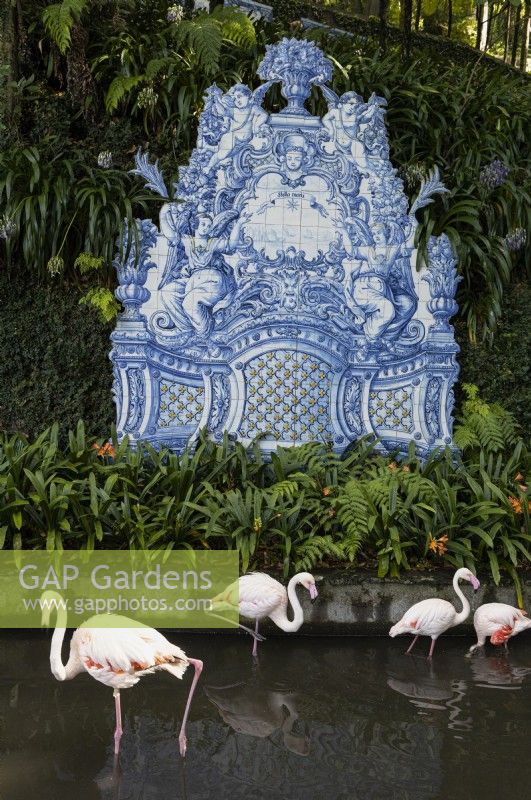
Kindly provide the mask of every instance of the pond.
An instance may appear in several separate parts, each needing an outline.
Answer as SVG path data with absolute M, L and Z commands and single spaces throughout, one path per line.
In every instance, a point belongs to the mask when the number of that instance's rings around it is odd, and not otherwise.
M 85 674 L 60 685 L 49 672 L 49 633 L 28 631 L 0 634 L 0 797 L 4 800 L 108 800 L 206 800 L 213 797 L 234 800 L 412 800 L 526 797 L 531 783 L 531 762 L 526 753 L 531 733 L 531 636 L 525 634 L 513 641 L 508 655 L 493 647 L 471 659 L 463 657 L 472 640 L 456 637 L 441 637 L 431 665 L 423 656 L 430 642 L 420 640 L 417 655 L 404 655 L 408 639 L 271 637 L 262 645 L 258 666 L 252 666 L 250 637 L 230 635 L 167 634 L 191 656 L 205 660 L 205 668 L 192 706 L 186 762 L 179 757 L 177 736 L 192 670 L 180 682 L 165 673 L 144 677 L 135 688 L 122 692 L 124 731 L 118 763 L 113 756 L 114 705 L 111 691 Z

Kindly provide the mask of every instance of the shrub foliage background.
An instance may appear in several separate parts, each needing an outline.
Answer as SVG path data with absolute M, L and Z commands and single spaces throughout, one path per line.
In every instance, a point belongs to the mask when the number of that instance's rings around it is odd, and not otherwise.
M 284 19 L 273 24 L 253 23 L 240 11 L 218 7 L 211 14 L 186 12 L 184 19 L 169 23 L 167 1 L 133 2 L 71 0 L 69 14 L 51 15 L 49 2 L 33 0 L 22 9 L 18 79 L 9 83 L 0 135 L 0 210 L 10 232 L 0 252 L 8 268 L 28 269 L 46 279 L 46 267 L 52 257 L 56 283 L 72 276 L 75 260 L 82 251 L 103 259 L 101 273 L 93 278 L 97 285 L 113 282 L 111 260 L 115 237 L 124 217 L 151 215 L 156 221 L 160 199 L 147 195 L 140 180 L 127 174 L 137 147 L 148 147 L 153 156 L 160 156 L 169 184 L 175 176 L 176 165 L 185 163 L 193 146 L 205 89 L 214 81 L 224 90 L 237 81 L 256 85 L 256 70 L 268 43 L 294 33 L 316 40 L 335 64 L 333 87 L 338 94 L 353 88 L 367 98 L 373 90 L 387 99 L 391 155 L 413 197 L 421 178 L 436 163 L 450 191 L 421 212 L 420 251 L 430 234 L 446 231 L 457 248 L 462 281 L 459 291 L 460 312 L 472 341 L 492 334 L 500 317 L 505 290 L 531 261 L 531 193 L 530 188 L 531 142 L 529 78 L 507 67 L 480 60 L 463 63 L 447 49 L 413 47 L 406 57 L 400 44 L 391 40 L 383 53 L 378 33 L 370 27 L 349 37 L 332 36 L 321 30 L 303 31 L 290 25 L 289 14 L 299 20 L 299 9 L 286 6 Z M 265 98 L 269 110 L 277 110 L 283 102 L 277 85 Z M 322 113 L 327 109 L 317 89 L 308 103 L 311 112 Z M 97 306 L 105 294 L 90 295 Z

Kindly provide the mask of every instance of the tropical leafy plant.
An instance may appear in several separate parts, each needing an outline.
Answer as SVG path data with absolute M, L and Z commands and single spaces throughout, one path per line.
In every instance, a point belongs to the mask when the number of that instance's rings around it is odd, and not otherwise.
M 531 466 L 528 452 L 520 439 L 512 448 L 506 441 L 502 450 L 483 448 L 462 460 L 449 450 L 420 462 L 412 446 L 406 459 L 380 455 L 372 442 L 359 441 L 342 458 L 321 442 L 280 450 L 265 462 L 256 442 L 246 447 L 227 438 L 216 444 L 203 433 L 194 446 L 180 455 L 146 445 L 132 451 L 126 438 L 119 444 L 114 432 L 107 443 L 86 436 L 82 422 L 62 445 L 56 425 L 31 442 L 21 435 L 0 435 L 0 536 L 3 546 L 56 549 L 108 547 L 117 548 L 183 547 L 205 549 L 239 549 L 242 569 L 263 568 L 289 573 L 323 564 L 363 563 L 377 567 L 379 576 L 395 576 L 413 567 L 428 568 L 434 564 L 487 569 L 497 584 L 504 573 L 512 577 L 520 600 L 519 568 L 530 563 L 530 493 L 524 479 Z

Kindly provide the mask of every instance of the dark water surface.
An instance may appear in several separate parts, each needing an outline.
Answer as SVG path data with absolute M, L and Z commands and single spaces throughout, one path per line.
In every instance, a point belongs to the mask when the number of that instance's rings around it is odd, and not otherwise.
M 259 667 L 252 669 L 250 638 L 241 636 L 167 635 L 190 655 L 204 659 L 205 668 L 194 702 L 188 732 L 188 755 L 184 763 L 179 756 L 177 736 L 192 670 L 181 682 L 164 673 L 144 677 L 136 687 L 122 692 L 124 732 L 119 763 L 113 764 L 114 703 L 111 690 L 84 674 L 61 685 L 49 673 L 49 634 L 28 631 L 0 633 L 0 800 L 111 800 L 201 800 L 211 798 L 234 800 L 438 800 L 526 798 L 531 796 L 531 636 L 524 634 L 512 642 L 508 657 L 494 647 L 471 659 L 463 658 L 471 640 L 447 636 L 439 641 L 432 666 L 424 659 L 429 640 L 418 641 L 419 656 L 404 656 L 407 639 L 319 638 L 294 637 L 270 638 L 262 646 Z

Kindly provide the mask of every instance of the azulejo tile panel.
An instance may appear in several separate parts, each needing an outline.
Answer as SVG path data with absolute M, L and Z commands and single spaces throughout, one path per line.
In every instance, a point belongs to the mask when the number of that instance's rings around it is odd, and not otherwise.
M 119 282 L 116 294 L 125 307 L 112 334 L 115 396 L 119 434 L 183 449 L 204 424 L 217 439 L 226 432 L 245 441 L 258 435 L 266 452 L 280 443 L 325 439 L 340 451 L 353 439 L 370 433 L 380 438 L 382 448 L 406 448 L 412 438 L 422 453 L 451 443 L 453 386 L 457 376 L 456 345 L 449 319 L 455 313 L 456 259 L 445 235 L 429 240 L 427 266 L 417 272 L 415 246 L 416 212 L 445 190 L 435 169 L 424 181 L 411 207 L 389 156 L 384 99 L 373 94 L 368 99 L 351 90 L 338 97 L 329 85 L 333 66 L 314 43 L 293 38 L 269 46 L 257 72 L 263 83 L 255 90 L 238 83 L 224 93 L 214 84 L 206 91 L 195 150 L 170 193 L 157 163 L 138 152 L 134 173 L 164 199 L 158 228 L 149 220 L 137 220 L 130 247 L 119 246 L 115 261 Z M 322 118 L 311 115 L 304 105 L 314 85 L 321 91 L 329 108 Z M 265 108 L 267 90 L 278 82 L 287 106 L 272 115 Z

